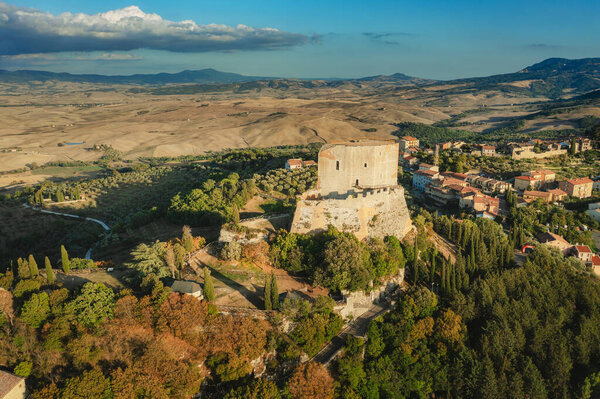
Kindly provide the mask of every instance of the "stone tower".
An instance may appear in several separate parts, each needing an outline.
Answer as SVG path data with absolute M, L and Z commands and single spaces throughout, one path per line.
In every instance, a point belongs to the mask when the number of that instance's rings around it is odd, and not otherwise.
M 399 147 L 395 141 L 355 140 L 350 142 L 324 145 L 319 153 L 318 164 L 318 189 L 304 193 L 298 200 L 291 231 L 299 233 L 314 233 L 326 230 L 330 224 L 341 230 L 354 233 L 359 239 L 392 235 L 401 239 L 412 227 L 404 196 L 404 190 L 397 182 L 398 160 Z

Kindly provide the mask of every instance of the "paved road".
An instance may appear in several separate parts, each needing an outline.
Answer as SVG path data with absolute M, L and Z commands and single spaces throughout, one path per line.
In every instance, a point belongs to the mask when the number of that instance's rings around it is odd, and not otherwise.
M 99 220 L 94 218 L 84 217 L 77 215 L 58 212 L 47 210 L 31 206 L 26 203 L 22 205 L 25 207 L 42 213 L 79 219 L 93 222 L 99 224 L 106 232 L 111 230 L 109 226 L 103 222 Z M 87 251 L 85 257 L 87 259 L 91 259 L 91 255 L 93 247 L 90 247 Z
M 370 322 L 377 317 L 389 310 L 389 304 L 385 303 L 383 304 L 374 304 L 369 310 L 359 317 L 350 322 L 333 339 L 314 356 L 311 360 L 326 365 L 330 363 L 342 348 L 346 341 L 348 335 L 359 337 L 365 337 Z

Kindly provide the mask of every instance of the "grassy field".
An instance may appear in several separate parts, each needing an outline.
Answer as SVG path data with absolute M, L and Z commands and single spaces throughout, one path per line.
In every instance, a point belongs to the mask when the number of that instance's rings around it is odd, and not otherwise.
M 47 175 L 57 177 L 65 178 L 74 177 L 85 173 L 86 177 L 92 177 L 89 172 L 96 172 L 104 169 L 100 166 L 92 165 L 87 165 L 83 166 L 64 167 L 54 166 L 37 168 L 31 171 L 31 175 Z

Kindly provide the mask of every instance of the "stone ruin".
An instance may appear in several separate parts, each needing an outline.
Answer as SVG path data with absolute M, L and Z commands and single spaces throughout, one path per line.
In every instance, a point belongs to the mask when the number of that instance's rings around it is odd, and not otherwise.
M 318 180 L 317 189 L 306 192 L 299 197 L 290 232 L 299 233 L 316 233 L 327 229 L 330 224 L 343 232 L 351 232 L 360 240 L 373 237 L 382 238 L 391 235 L 401 239 L 411 230 L 412 226 L 404 195 L 404 190 L 397 181 L 399 148 L 397 142 L 390 140 L 386 141 L 372 140 L 356 140 L 346 143 L 324 145 L 318 155 Z

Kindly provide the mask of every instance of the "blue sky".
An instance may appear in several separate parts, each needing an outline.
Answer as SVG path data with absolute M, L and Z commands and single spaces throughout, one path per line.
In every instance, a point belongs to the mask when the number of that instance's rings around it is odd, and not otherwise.
M 208 68 L 253 75 L 311 78 L 326 77 L 356 77 L 399 72 L 426 78 L 447 79 L 511 72 L 549 57 L 579 58 L 600 56 L 600 1 L 468 1 L 456 0 L 402 1 L 326 1 L 219 0 L 210 2 L 197 0 L 162 1 L 134 0 L 123 1 L 15 0 L 4 3 L 0 2 L 0 68 L 12 69 L 25 68 L 84 73 L 126 74 Z M 134 5 L 147 14 L 158 14 L 165 24 L 159 24 L 149 18 L 147 26 L 131 29 L 129 22 L 117 28 L 119 38 L 107 40 L 68 16 L 56 17 L 63 13 L 92 15 L 122 9 Z M 226 25 L 231 28 L 203 27 L 201 37 L 168 29 L 169 20 L 178 23 L 189 19 L 199 26 L 211 24 Z M 41 11 L 26 21 L 15 17 L 24 7 Z M 67 23 L 73 30 L 67 39 L 60 36 L 65 29 Z M 253 29 L 236 28 L 240 23 Z

